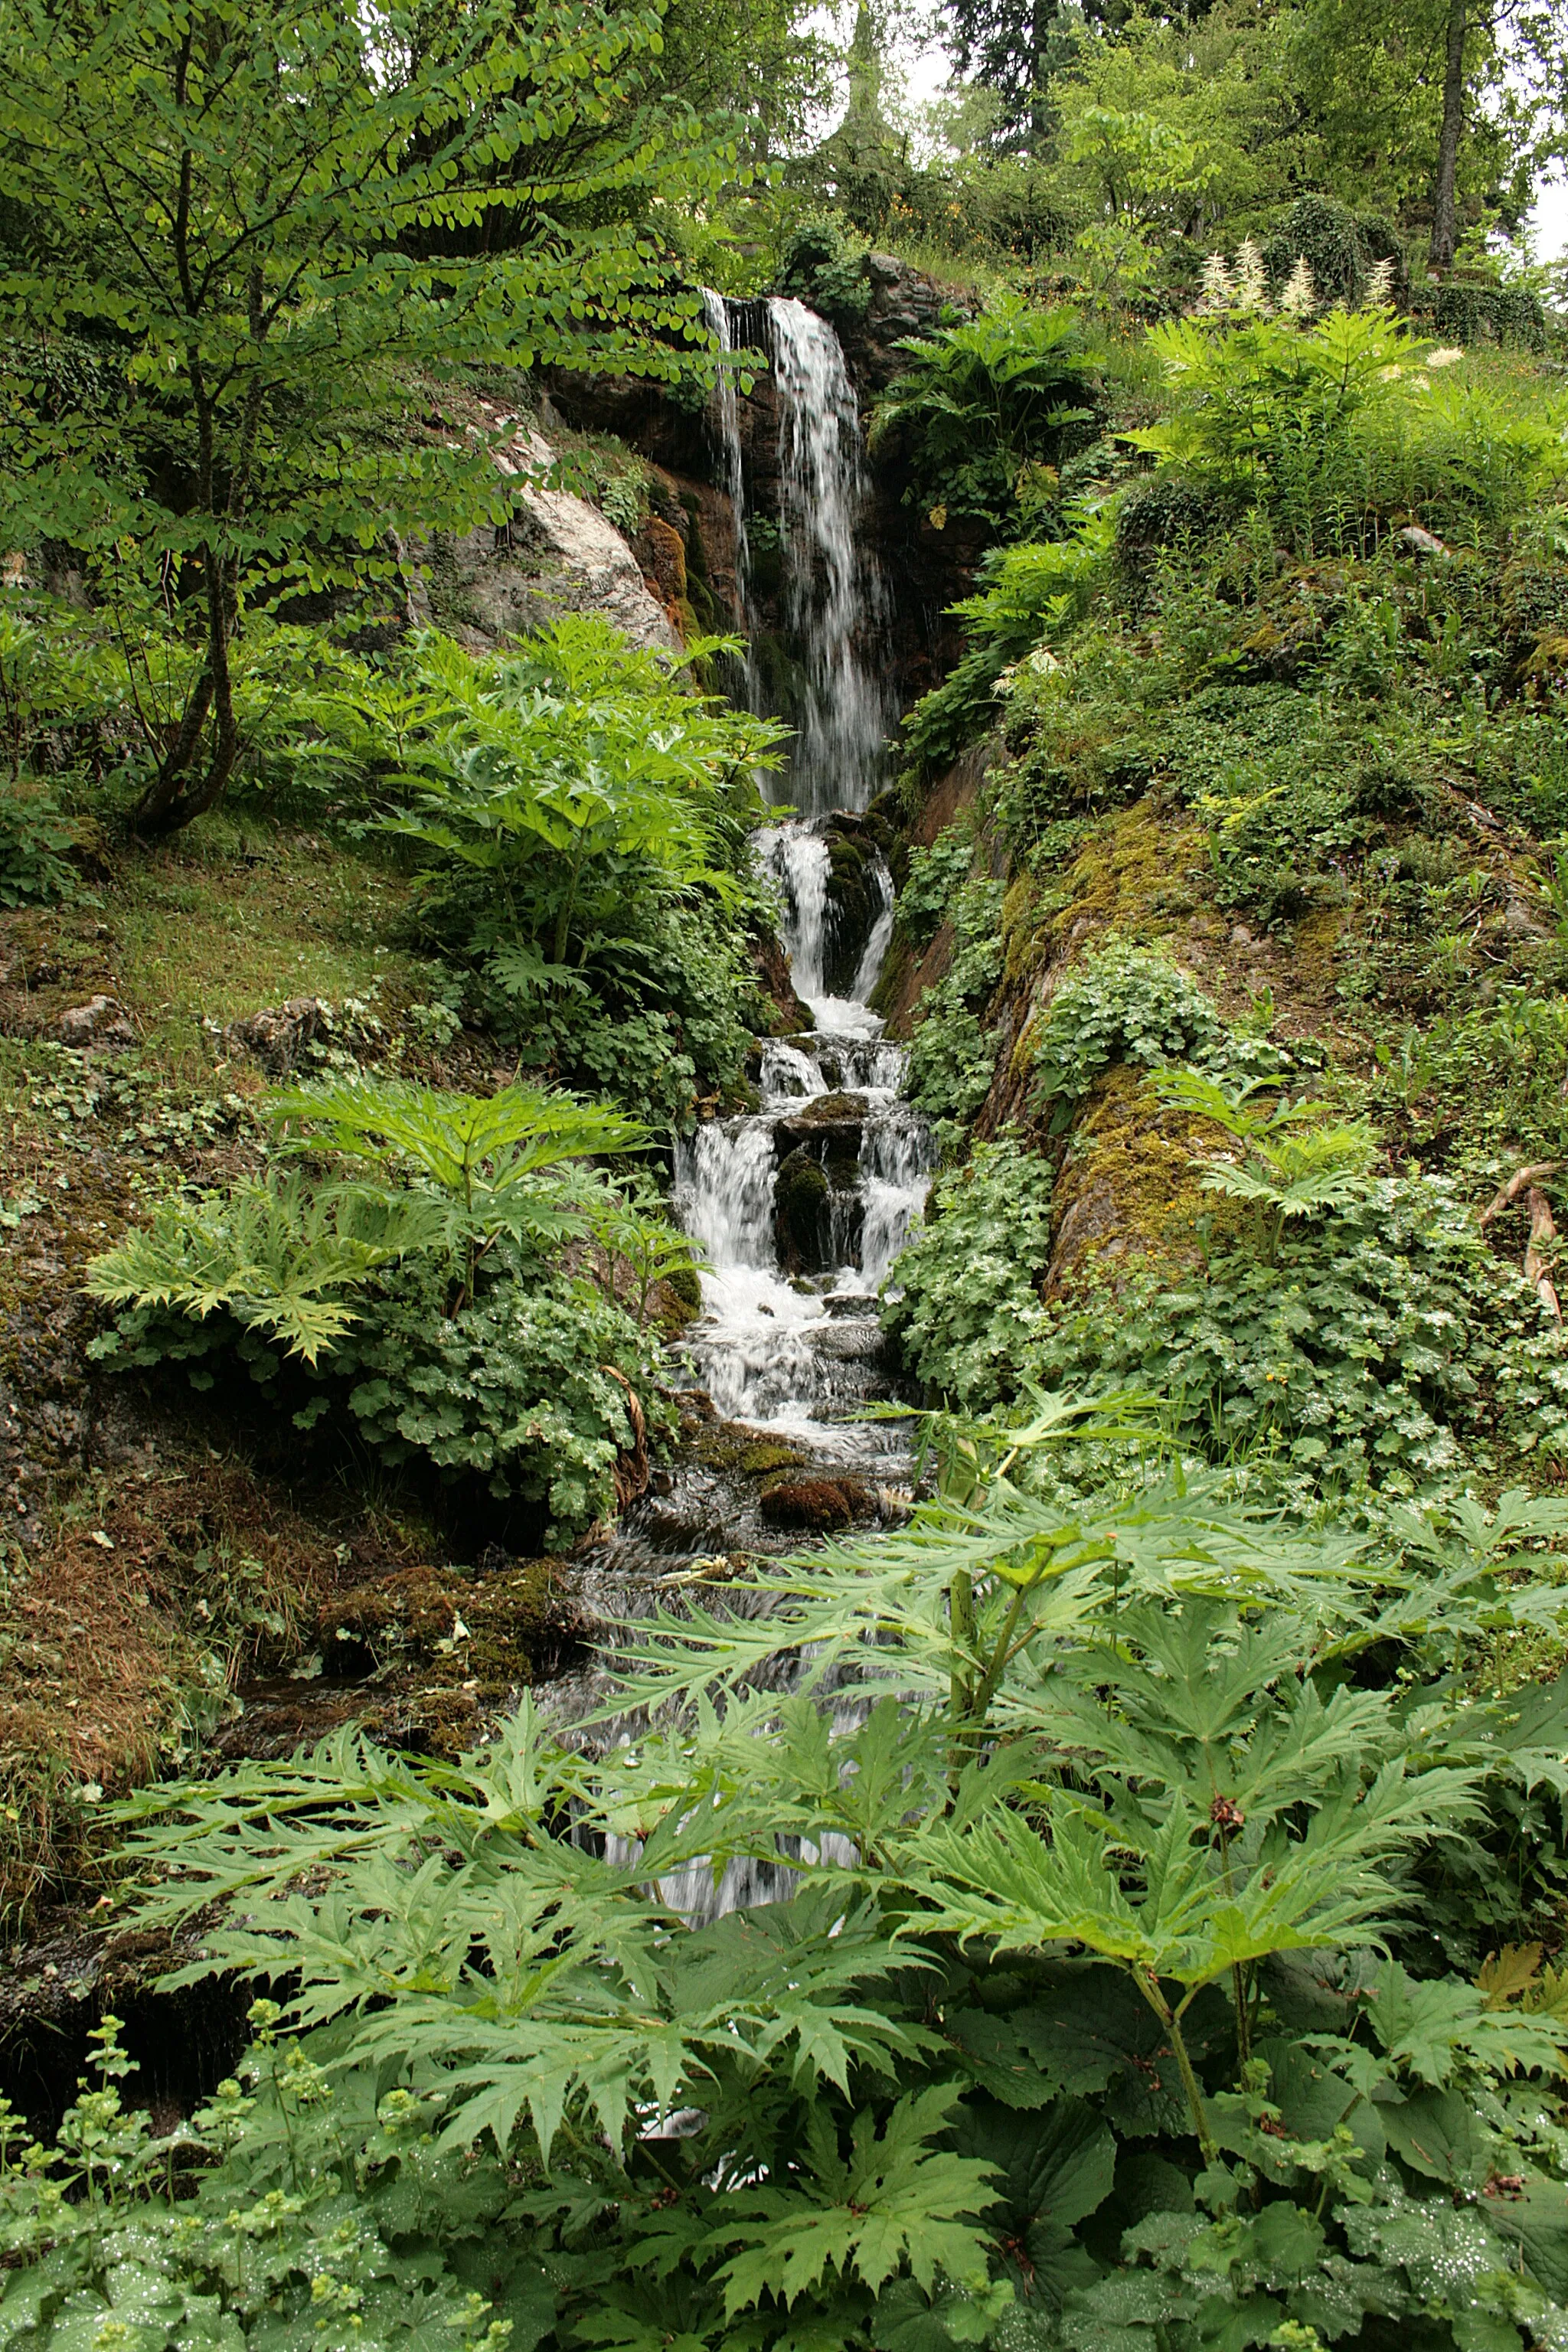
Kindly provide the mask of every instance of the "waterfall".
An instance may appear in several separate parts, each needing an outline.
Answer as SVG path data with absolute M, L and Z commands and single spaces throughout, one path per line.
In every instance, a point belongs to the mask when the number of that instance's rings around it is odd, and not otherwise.
M 784 910 L 781 936 L 791 963 L 792 975 L 797 993 L 807 1002 L 823 996 L 829 913 L 828 887 L 832 868 L 828 845 L 823 835 L 799 823 L 773 827 L 762 839 L 758 862 L 779 887 Z
M 732 555 L 735 586 L 735 625 L 746 636 L 743 699 L 749 709 L 760 709 L 759 684 L 750 646 L 751 630 L 750 597 L 752 562 L 746 515 L 738 384 L 732 369 L 721 368 L 716 382 L 713 407 L 721 462 L 721 486 L 730 500 L 733 522 Z M 736 349 L 726 299 L 711 289 L 702 289 L 704 319 L 722 354 L 731 354 Z
M 779 413 L 781 529 L 785 562 L 785 622 L 800 653 L 804 681 L 786 794 L 807 817 L 868 806 L 878 786 L 890 711 L 886 690 L 862 658 L 859 640 L 886 624 L 886 595 L 879 568 L 862 544 L 867 487 L 858 401 L 834 329 L 798 301 L 776 298 L 768 303 Z

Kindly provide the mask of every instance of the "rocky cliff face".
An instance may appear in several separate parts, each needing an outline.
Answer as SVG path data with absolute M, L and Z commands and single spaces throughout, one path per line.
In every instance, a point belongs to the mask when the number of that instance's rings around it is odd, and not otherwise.
M 597 613 L 613 622 L 635 646 L 679 652 L 683 640 L 667 600 L 655 593 L 630 546 L 598 509 L 586 500 L 546 485 L 556 453 L 539 430 L 521 421 L 511 439 L 497 449 L 498 471 L 513 486 L 511 519 L 503 526 L 482 525 L 460 538 L 437 533 L 427 551 L 429 579 L 416 583 L 409 598 L 414 617 L 442 627 L 471 651 L 481 652 L 569 613 Z M 487 426 L 493 428 L 499 418 L 489 404 L 480 403 Z
M 556 373 L 549 381 L 550 401 L 577 429 L 614 433 L 649 462 L 655 472 L 655 517 L 633 545 L 667 612 L 689 603 L 696 626 L 729 630 L 742 625 L 734 511 L 724 488 L 714 420 L 690 403 L 643 380 L 610 380 Z M 891 611 L 885 656 L 898 701 L 904 708 L 944 675 L 960 649 L 945 608 L 970 590 L 979 551 L 958 532 L 939 530 L 904 501 L 906 482 L 897 464 L 872 458 L 872 499 L 866 521 L 889 584 Z M 777 530 L 780 504 L 778 401 L 773 375 L 764 367 L 737 403 L 746 510 L 752 526 L 750 615 L 758 665 L 769 699 L 787 704 L 791 650 L 784 632 Z M 849 303 L 822 305 L 839 336 L 865 416 L 905 362 L 900 343 L 934 330 L 952 298 L 932 278 L 889 253 L 867 256 L 861 285 Z M 765 355 L 769 347 L 767 304 L 761 299 L 731 308 L 736 341 Z

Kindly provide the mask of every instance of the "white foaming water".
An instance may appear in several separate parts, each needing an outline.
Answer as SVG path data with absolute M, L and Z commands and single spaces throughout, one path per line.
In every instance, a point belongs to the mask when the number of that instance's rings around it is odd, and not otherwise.
M 859 961 L 849 998 L 823 993 L 831 933 L 828 845 L 813 827 L 798 823 L 773 828 L 761 839 L 759 858 L 779 884 L 795 986 L 815 1014 L 815 1031 L 763 1045 L 759 1068 L 761 1108 L 740 1118 L 709 1123 L 679 1147 L 677 1197 L 685 1225 L 702 1244 L 710 1263 L 702 1279 L 704 1313 L 689 1336 L 699 1374 L 721 1416 L 778 1430 L 833 1457 L 875 1459 L 886 1449 L 881 1433 L 847 1418 L 878 1386 L 877 1294 L 925 1200 L 931 1160 L 927 1123 L 901 1097 L 905 1057 L 864 1001 L 875 986 L 892 928 L 893 888 L 881 859 L 873 866 L 882 903 Z M 803 1152 L 825 1171 L 824 1259 L 811 1274 L 786 1276 L 779 1264 L 783 1232 L 773 1189 L 782 1162 Z M 808 1107 L 829 1094 L 847 1097 L 841 1113 L 814 1128 Z
M 698 1241 L 715 1268 L 772 1268 L 774 1257 L 772 1235 L 776 1143 L 773 1122 L 763 1118 L 706 1122 L 679 1145 L 678 1188 L 687 1231 Z
M 768 304 L 778 397 L 781 517 L 785 554 L 785 625 L 800 649 L 805 686 L 787 782 L 780 793 L 808 815 L 867 807 L 880 779 L 883 741 L 891 716 L 885 688 L 862 658 L 859 643 L 886 621 L 886 593 L 879 569 L 865 549 L 862 516 L 868 494 L 858 404 L 837 337 L 829 324 L 795 300 L 774 299 Z
M 790 822 L 772 829 L 761 837 L 759 855 L 763 869 L 779 887 L 784 909 L 782 940 L 790 958 L 794 983 L 798 994 L 808 1003 L 824 996 L 824 967 L 827 949 L 828 888 L 831 877 L 830 855 L 826 838 L 805 824 Z

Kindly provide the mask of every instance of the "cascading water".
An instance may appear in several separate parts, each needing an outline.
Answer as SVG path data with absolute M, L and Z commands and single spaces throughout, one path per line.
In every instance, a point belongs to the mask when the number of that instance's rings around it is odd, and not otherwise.
M 887 1394 L 877 1295 L 926 1196 L 931 1156 L 925 1122 L 903 1098 L 904 1056 L 868 1006 L 893 929 L 892 880 L 869 832 L 854 822 L 875 794 L 890 709 L 860 650 L 885 617 L 879 575 L 858 551 L 865 483 L 858 408 L 841 350 L 830 327 L 795 301 L 769 305 L 777 386 L 785 615 L 805 685 L 791 768 L 780 793 L 802 813 L 761 833 L 757 859 L 776 887 L 794 984 L 816 1025 L 761 1045 L 754 1109 L 702 1125 L 678 1148 L 676 1207 L 704 1255 L 703 1311 L 685 1338 L 694 1371 L 721 1418 L 784 1438 L 824 1475 L 853 1472 L 867 1494 L 898 1481 L 909 1464 L 897 1426 L 859 1417 L 866 1402 Z M 737 1515 L 736 1488 L 696 1459 L 678 1473 L 673 1496 L 639 1505 L 584 1579 L 584 1603 L 611 1619 L 655 1577 L 720 1552 L 794 1546 L 800 1538 Z M 664 1896 L 696 1920 L 786 1893 L 793 1849 L 782 1842 L 778 1862 L 733 1863 L 718 1880 L 700 1864 L 662 1883 Z M 834 888 L 835 837 L 849 846 L 860 883 L 858 936 L 844 936 Z M 738 516 L 737 580 L 745 581 L 739 426 L 719 398 L 726 479 Z M 714 297 L 709 320 L 728 349 L 729 320 Z M 573 1692 L 557 1684 L 553 1704 L 569 1718 Z M 591 1670 L 584 1694 L 605 1695 Z M 847 1722 L 860 1704 L 846 1692 Z
M 806 685 L 785 792 L 803 814 L 762 834 L 757 856 L 777 890 L 794 986 L 815 1017 L 812 1031 L 763 1046 L 756 1111 L 704 1126 L 679 1152 L 677 1206 L 707 1256 L 703 1316 L 690 1337 L 696 1370 L 722 1416 L 776 1430 L 828 1458 L 890 1459 L 883 1426 L 853 1421 L 854 1407 L 881 1391 L 876 1295 L 926 1194 L 930 1159 L 925 1124 L 902 1099 L 903 1058 L 868 1007 L 891 935 L 894 893 L 884 859 L 865 838 L 856 844 L 859 874 L 876 891 L 877 912 L 860 940 L 839 937 L 829 820 L 865 810 L 878 781 L 889 709 L 860 651 L 886 617 L 880 574 L 861 551 L 867 488 L 858 402 L 834 330 L 797 302 L 775 299 L 767 310 L 774 359 L 785 615 Z M 721 402 L 727 479 L 739 498 L 740 428 Z M 731 347 L 729 313 L 715 297 L 709 316 L 723 347 Z
M 750 599 L 752 563 L 746 509 L 738 384 L 733 370 L 721 368 L 713 394 L 713 415 L 721 463 L 721 485 L 730 501 L 733 521 L 732 556 L 735 591 L 735 625 L 747 641 L 742 698 L 752 711 L 760 708 L 759 682 L 750 646 L 751 626 Z M 704 320 L 721 354 L 730 355 L 736 349 L 729 310 L 724 298 L 710 288 L 702 290 Z
M 866 551 L 864 520 L 868 491 L 858 401 L 837 337 L 828 323 L 795 300 L 774 299 L 768 306 L 779 413 L 780 519 L 784 562 L 784 619 L 802 656 L 804 686 L 786 785 L 780 793 L 808 817 L 867 808 L 881 780 L 884 741 L 891 714 L 886 689 L 866 662 L 864 647 L 886 621 L 886 593 L 879 568 Z

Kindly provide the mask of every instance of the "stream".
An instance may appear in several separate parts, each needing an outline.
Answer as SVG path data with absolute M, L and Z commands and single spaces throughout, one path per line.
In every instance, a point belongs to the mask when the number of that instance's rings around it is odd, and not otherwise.
M 893 704 L 872 664 L 888 611 L 886 583 L 867 550 L 865 457 L 857 398 L 836 332 L 800 302 L 775 298 L 765 308 L 777 394 L 784 609 L 799 670 L 789 767 L 776 779 L 778 803 L 795 813 L 758 832 L 757 858 L 777 890 L 795 990 L 812 1013 L 812 1028 L 763 1044 L 756 1070 L 757 1108 L 700 1126 L 677 1150 L 675 1209 L 704 1255 L 702 1315 L 686 1337 L 695 1379 L 722 1419 L 781 1438 L 826 1470 L 849 1470 L 876 1485 L 895 1485 L 909 1465 L 899 1425 L 857 1419 L 858 1407 L 887 1395 L 877 1295 L 925 1200 L 932 1158 L 926 1122 L 904 1099 L 905 1055 L 868 1008 L 893 929 L 893 887 L 884 857 L 856 824 L 881 784 Z M 735 576 L 743 608 L 750 573 L 743 460 L 735 394 L 721 384 L 712 407 L 720 475 L 735 508 Z M 852 840 L 877 903 L 863 937 L 848 936 L 832 892 L 832 831 Z M 679 1507 L 635 1516 L 616 1547 L 621 1560 L 642 1540 L 674 1542 Z M 730 1550 L 736 1540 L 701 1511 L 699 1548 Z M 732 346 L 729 308 L 710 294 L 707 317 L 726 347 Z

